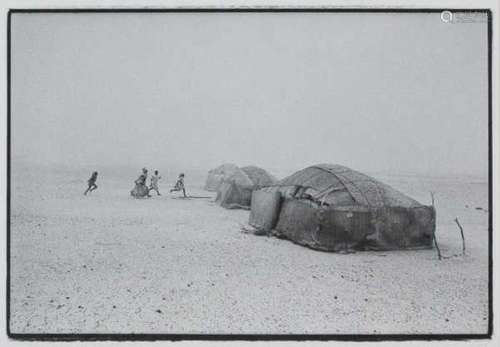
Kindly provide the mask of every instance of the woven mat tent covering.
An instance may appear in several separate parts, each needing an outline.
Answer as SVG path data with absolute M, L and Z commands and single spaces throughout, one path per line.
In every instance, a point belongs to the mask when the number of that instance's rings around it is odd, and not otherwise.
M 231 176 L 235 173 L 241 171 L 237 165 L 230 163 L 225 163 L 209 171 L 207 177 L 205 185 L 205 190 L 210 191 L 217 191 L 223 181 Z
M 313 248 L 332 251 L 364 249 L 386 250 L 393 249 L 426 248 L 432 247 L 432 236 L 435 229 L 435 209 L 431 206 L 425 206 L 391 187 L 369 176 L 340 165 L 318 164 L 301 170 L 271 186 L 257 190 L 252 194 L 250 224 L 273 234 Z
M 256 166 L 246 166 L 241 168 L 247 175 L 252 181 L 254 186 L 259 188 L 276 184 L 278 180 L 264 169 Z

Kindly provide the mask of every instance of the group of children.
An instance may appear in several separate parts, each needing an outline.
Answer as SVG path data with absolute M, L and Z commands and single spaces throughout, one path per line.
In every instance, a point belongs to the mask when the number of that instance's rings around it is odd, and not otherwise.
M 131 195 L 135 197 L 151 197 L 150 192 L 152 190 L 156 191 L 157 195 L 160 196 L 158 184 L 161 177 L 159 174 L 158 170 L 155 170 L 154 175 L 150 179 L 150 183 L 149 187 L 146 185 L 148 172 L 147 168 L 143 168 L 142 173 L 136 181 L 135 179 L 135 188 L 131 191 Z M 175 191 L 182 191 L 184 197 L 187 197 L 185 188 L 184 183 L 184 173 L 180 173 L 178 179 L 176 182 L 174 187 L 170 191 L 171 193 Z M 88 187 L 84 194 L 84 196 L 98 188 L 96 184 L 98 172 L 94 171 L 88 181 Z

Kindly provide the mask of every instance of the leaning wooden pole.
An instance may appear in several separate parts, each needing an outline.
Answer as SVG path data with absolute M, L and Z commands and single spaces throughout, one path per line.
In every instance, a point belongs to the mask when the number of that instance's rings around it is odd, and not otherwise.
M 438 244 L 436 236 L 436 223 L 434 219 L 434 223 L 433 238 L 434 244 L 436 248 L 438 256 L 438 259 L 441 260 L 442 258 L 440 250 Z M 435 201 L 434 196 L 434 192 L 430 192 L 431 196 L 432 206 L 434 209 L 435 211 L 435 205 L 434 207 Z
M 438 256 L 438 259 L 441 260 L 442 258 L 441 254 L 437 241 L 436 236 L 434 231 L 433 240 L 434 238 L 434 244 L 436 248 Z
M 465 255 L 466 250 L 464 234 L 463 229 L 460 223 L 459 224 L 458 216 L 457 218 L 456 216 L 455 221 L 458 226 L 460 230 L 462 241 L 462 255 Z

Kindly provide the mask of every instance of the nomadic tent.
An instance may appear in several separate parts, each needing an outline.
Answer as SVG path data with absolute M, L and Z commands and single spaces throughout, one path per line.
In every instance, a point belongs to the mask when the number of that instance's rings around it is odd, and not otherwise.
M 361 173 L 340 165 L 320 164 L 303 169 L 271 186 L 253 191 L 251 203 L 250 224 L 258 229 L 279 237 L 289 239 L 299 244 L 326 251 L 381 250 L 431 248 L 435 229 L 435 210 L 433 206 L 425 206 L 387 185 Z
M 259 167 L 255 166 L 246 166 L 241 168 L 247 175 L 252 181 L 254 186 L 259 187 L 257 188 L 273 185 L 277 183 L 277 179 L 265 170 Z
M 224 179 L 228 178 L 236 172 L 241 171 L 235 164 L 227 163 L 221 165 L 216 168 L 209 171 L 208 174 L 205 186 L 205 190 L 210 191 L 217 191 Z
M 250 207 L 252 192 L 257 189 L 274 184 L 278 181 L 264 169 L 254 166 L 248 166 L 240 169 L 228 178 L 224 179 L 218 190 L 216 201 L 217 203 L 226 208 L 233 209 L 235 208 L 250 209 Z

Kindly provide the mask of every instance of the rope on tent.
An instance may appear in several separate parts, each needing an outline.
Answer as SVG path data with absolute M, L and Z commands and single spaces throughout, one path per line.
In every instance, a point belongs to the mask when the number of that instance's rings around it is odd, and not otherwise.
M 332 175 L 337 178 L 351 196 L 355 202 L 356 201 L 357 201 L 355 197 L 352 194 L 350 190 L 346 185 L 346 182 L 350 183 L 351 185 L 357 189 L 361 196 L 365 199 L 366 203 L 369 207 L 371 207 L 369 201 L 366 196 L 356 185 L 353 181 L 347 178 L 339 172 L 335 172 L 331 169 L 327 169 L 319 166 L 314 166 L 314 168 L 328 173 Z M 345 172 L 347 171 L 343 171 L 341 172 Z
M 345 186 L 343 184 L 342 187 L 338 187 L 335 185 L 330 185 L 325 189 L 314 196 L 314 199 L 319 200 L 320 200 L 320 206 L 323 206 L 325 202 L 325 199 L 332 193 L 337 191 L 341 191 L 346 190 Z

